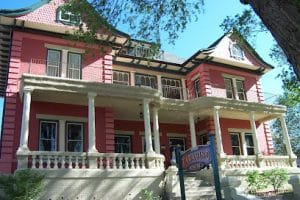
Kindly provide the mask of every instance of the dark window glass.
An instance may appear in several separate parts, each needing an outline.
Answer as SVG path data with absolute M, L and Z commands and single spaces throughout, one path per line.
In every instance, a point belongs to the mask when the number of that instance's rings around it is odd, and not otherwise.
M 39 150 L 42 151 L 56 151 L 57 149 L 57 128 L 58 124 L 57 122 L 49 121 L 41 121 L 40 124 L 40 131 L 39 146 Z
M 81 123 L 74 123 L 68 122 L 67 125 L 67 151 L 72 152 L 83 152 L 83 124 Z
M 118 153 L 131 153 L 131 138 L 130 136 L 116 135 L 115 138 L 115 152 Z

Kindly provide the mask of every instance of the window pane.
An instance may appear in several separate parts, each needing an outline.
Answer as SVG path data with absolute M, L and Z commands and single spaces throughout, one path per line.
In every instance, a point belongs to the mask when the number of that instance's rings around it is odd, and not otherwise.
M 61 52 L 56 50 L 51 50 L 49 49 L 47 53 L 47 61 L 46 72 L 48 76 L 59 76 L 59 72 L 60 62 Z
M 233 155 L 241 155 L 240 148 L 238 147 L 232 147 Z
M 68 65 L 68 77 L 71 78 L 76 79 L 80 79 L 81 73 L 81 56 L 80 54 L 70 53 L 69 52 Z
M 226 94 L 227 98 L 234 98 L 233 87 L 232 80 L 227 78 L 224 79 L 225 85 Z
M 245 140 L 247 147 L 253 147 L 254 146 L 252 134 L 245 134 Z
M 56 151 L 56 146 L 57 128 L 57 123 L 55 122 L 45 121 L 41 121 L 40 124 L 40 133 L 39 146 L 39 150 L 42 151 Z
M 254 150 L 254 148 L 247 148 L 247 155 L 255 155 Z
M 243 51 L 241 47 L 237 44 L 232 44 L 231 47 L 231 56 L 237 59 L 243 59 L 244 57 Z
M 240 145 L 239 142 L 239 138 L 237 134 L 231 134 L 231 142 L 232 146 L 239 146 Z
M 83 124 L 79 123 L 67 123 L 67 151 L 74 152 L 82 152 L 83 150 Z
M 115 136 L 115 152 L 118 153 L 131 153 L 131 137 L 129 136 L 122 136 L 118 135 L 120 136 Z
M 195 80 L 193 86 L 194 84 L 194 90 L 195 96 L 196 98 L 201 96 L 200 91 L 200 84 L 199 86 L 200 83 L 199 78 Z
M 240 80 L 236 80 L 237 90 L 238 96 L 240 101 L 241 100 L 246 100 L 245 95 L 244 89 L 244 85 L 243 81 Z

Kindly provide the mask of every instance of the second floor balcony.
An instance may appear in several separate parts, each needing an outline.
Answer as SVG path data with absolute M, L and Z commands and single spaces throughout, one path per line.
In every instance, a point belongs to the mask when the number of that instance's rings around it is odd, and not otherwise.
M 186 87 L 187 82 L 185 78 L 176 78 L 153 74 L 149 74 L 134 72 L 112 70 L 112 84 L 124 85 L 132 87 L 146 87 L 158 90 L 160 91 L 163 97 L 172 99 L 185 100 L 198 98 L 202 96 L 212 96 L 251 102 L 264 102 L 260 99 L 265 99 L 265 102 L 273 104 L 276 97 L 275 95 L 259 92 L 257 89 L 253 88 L 248 89 L 244 87 L 244 82 L 236 80 L 230 81 L 225 77 L 225 84 L 224 88 L 220 87 L 215 87 L 212 84 L 211 94 L 204 94 L 208 91 L 203 92 L 203 88 L 199 79 L 194 80 L 193 82 Z M 74 59 L 70 61 L 70 59 L 66 62 L 59 62 L 54 60 L 45 60 L 32 58 L 29 64 L 29 67 L 27 73 L 46 76 L 90 81 L 103 82 L 104 75 L 102 66 L 97 66 L 83 65 L 80 59 Z

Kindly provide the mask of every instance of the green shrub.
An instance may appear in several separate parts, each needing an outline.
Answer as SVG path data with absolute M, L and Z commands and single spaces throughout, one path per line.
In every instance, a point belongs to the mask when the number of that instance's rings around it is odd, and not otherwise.
M 31 200 L 38 199 L 38 197 L 43 188 L 43 184 L 42 184 L 44 177 L 42 174 L 29 170 L 22 170 L 10 175 L 0 175 L 0 188 L 4 194 L 2 198 L 10 200 Z
M 248 184 L 248 186 L 250 193 L 255 193 L 260 190 L 267 188 L 267 181 L 266 181 L 264 176 L 260 174 L 259 173 L 258 171 L 254 170 L 255 171 L 251 171 L 247 172 L 247 176 L 246 180 Z
M 268 183 L 272 185 L 275 192 L 278 193 L 279 189 L 287 182 L 288 178 L 288 174 L 286 170 L 277 168 L 275 169 L 269 170 L 264 172 L 264 174 L 263 174 L 265 178 L 268 182 Z
M 159 196 L 154 196 L 154 195 L 153 191 L 150 191 L 146 189 L 143 189 L 142 192 L 142 197 L 139 199 L 146 200 L 161 200 L 161 197 Z

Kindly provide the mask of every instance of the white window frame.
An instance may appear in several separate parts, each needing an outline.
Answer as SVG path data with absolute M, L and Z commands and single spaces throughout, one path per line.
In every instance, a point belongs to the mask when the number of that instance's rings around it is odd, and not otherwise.
M 83 152 L 84 144 L 84 127 L 83 123 L 79 122 L 71 122 L 67 121 L 66 124 L 66 129 L 65 133 L 66 141 L 66 147 L 65 151 L 68 152 Z M 69 140 L 68 138 L 69 130 L 68 132 L 69 128 L 68 130 L 69 127 L 68 126 L 72 124 L 75 125 L 80 125 L 82 129 L 81 133 L 82 135 L 81 134 L 81 139 L 79 140 L 80 139 L 74 140 Z M 68 146 L 69 142 L 74 142 L 77 141 L 81 142 L 81 151 L 70 151 L 68 150 Z
M 56 49 L 52 49 L 48 48 L 47 51 L 46 69 L 46 75 L 49 76 L 60 77 L 61 75 L 61 63 L 62 55 L 62 51 Z M 48 58 L 50 58 L 51 51 L 53 54 L 54 52 L 59 54 L 59 57 L 57 61 L 52 61 Z M 56 62 L 57 64 L 55 65 L 51 63 L 53 63 Z M 53 75 L 53 71 L 55 72 Z
M 245 89 L 245 78 L 236 76 L 234 76 L 223 74 L 224 83 L 224 87 L 226 94 L 226 98 L 230 98 L 231 97 L 227 97 L 226 80 L 226 79 L 231 81 L 232 86 L 232 90 L 230 91 L 234 94 L 232 94 L 233 98 L 232 99 L 240 100 L 245 101 L 247 101 L 247 95 Z M 243 89 L 242 87 L 243 93 L 243 98 L 245 99 L 240 99 L 239 96 L 239 94 L 237 86 L 237 81 L 241 81 L 242 83 Z
M 130 84 L 130 73 L 125 71 L 113 70 L 113 80 L 113 84 L 124 85 L 125 85 L 129 86 Z M 128 77 L 127 80 L 127 82 L 124 77 L 126 76 Z M 118 79 L 114 79 L 115 78 L 115 74 L 116 75 Z
M 231 137 L 231 134 L 238 134 L 239 140 L 240 150 L 241 154 L 239 155 L 248 156 L 248 148 L 252 148 L 255 156 L 256 153 L 255 146 L 254 147 L 254 143 L 253 139 L 254 141 L 253 135 L 250 130 L 244 129 L 246 130 L 242 129 L 229 129 L 229 134 Z M 252 137 L 253 146 L 247 146 L 245 136 L 247 135 L 251 135 Z M 231 148 L 233 147 L 231 143 Z
M 54 143 L 55 147 L 54 150 L 51 151 L 57 151 L 57 147 L 58 147 L 57 143 L 58 137 L 57 139 L 58 133 L 58 125 L 59 125 L 58 121 L 52 120 L 43 120 L 45 119 L 39 121 L 39 151 L 44 151 L 46 150 L 41 150 L 41 141 L 44 140 L 50 140 L 50 141 L 53 139 L 49 139 L 43 138 L 41 137 L 42 129 L 42 123 L 51 123 L 56 125 L 55 130 L 55 134 Z
M 201 91 L 200 82 L 200 78 L 199 77 L 194 80 L 193 81 L 193 85 L 195 98 L 197 98 L 201 97 Z
M 119 143 L 122 144 L 128 145 L 129 149 L 129 152 L 127 153 L 132 153 L 132 139 L 131 135 L 117 134 L 115 134 L 115 145 L 120 144 L 118 143 L 117 142 L 117 138 L 116 140 L 117 137 L 121 138 L 121 137 L 125 138 L 129 138 L 129 144 L 123 143 Z M 116 151 L 114 152 L 118 153 Z M 116 148 L 114 149 L 116 150 Z
M 244 154 L 242 146 L 241 136 L 240 133 L 236 132 L 230 132 L 230 137 L 232 152 L 234 152 L 233 149 L 234 148 L 238 148 L 240 153 L 237 155 L 239 156 Z M 238 140 L 238 146 L 233 146 L 232 141 L 232 137 L 233 135 L 237 136 Z M 234 154 L 232 155 L 236 155 L 238 154 Z
M 82 75 L 81 76 L 82 68 L 82 55 L 80 53 L 72 52 L 68 51 L 68 55 L 67 68 L 67 77 L 71 79 L 81 79 Z M 73 66 L 72 67 L 70 62 L 71 58 L 71 55 L 74 55 L 79 56 L 80 60 L 79 64 L 79 68 Z M 74 77 L 74 71 L 76 74 L 76 70 L 78 74 L 78 77 Z
M 59 10 L 57 14 L 58 16 L 57 15 L 57 20 L 63 23 L 63 24 L 70 25 L 78 26 L 81 22 L 81 20 L 80 16 L 76 15 L 69 11 L 64 10 L 66 9 L 59 8 Z M 62 14 L 70 16 L 69 17 L 69 19 L 65 19 L 61 16 L 64 15 Z M 78 19 L 75 21 L 71 20 L 72 16 L 73 17 Z
M 139 86 L 150 87 L 154 89 L 157 89 L 158 88 L 157 77 L 154 75 L 150 75 L 138 73 L 135 73 L 135 86 Z M 141 84 L 143 83 L 139 80 L 141 80 L 141 78 L 149 79 L 149 81 L 150 85 L 145 84 Z M 139 84 L 138 81 L 139 81 L 141 82 Z
M 230 56 L 233 58 L 237 60 L 243 60 L 245 59 L 245 55 L 243 50 L 239 44 L 235 42 L 232 43 L 231 42 L 229 46 Z M 236 53 L 239 52 L 238 54 Z

